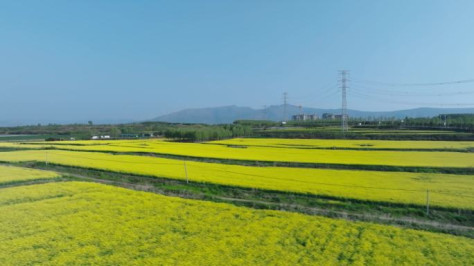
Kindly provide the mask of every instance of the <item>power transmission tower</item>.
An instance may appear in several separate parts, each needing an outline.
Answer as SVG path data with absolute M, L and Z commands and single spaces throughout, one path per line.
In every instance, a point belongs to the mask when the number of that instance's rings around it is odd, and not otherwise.
M 347 87 L 348 76 L 348 72 L 347 70 L 343 70 L 341 71 L 340 72 L 341 78 L 340 83 L 341 81 L 342 100 L 341 113 L 341 129 L 343 133 L 347 132 L 348 130 L 348 124 L 347 103 L 346 96 L 348 85 Z
M 288 98 L 288 94 L 289 93 L 285 92 L 283 94 L 284 107 L 283 122 L 286 122 L 287 118 L 287 112 Z

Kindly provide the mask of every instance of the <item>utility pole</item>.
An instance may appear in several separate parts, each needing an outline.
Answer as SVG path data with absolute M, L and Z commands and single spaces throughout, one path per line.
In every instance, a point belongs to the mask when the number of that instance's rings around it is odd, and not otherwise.
M 288 94 L 289 93 L 285 92 L 283 94 L 284 107 L 283 122 L 286 122 L 287 118 L 287 112 L 288 98 Z
M 187 170 L 186 161 L 183 161 L 184 165 L 185 175 L 186 179 L 186 183 L 189 183 L 188 174 Z
M 429 190 L 427 190 L 426 193 L 426 214 L 429 215 L 429 199 L 430 201 L 429 194 Z
M 46 164 L 47 166 L 49 162 L 48 157 L 48 150 L 46 150 L 45 153 L 45 158 Z
M 340 72 L 341 78 L 340 83 L 341 81 L 342 100 L 341 111 L 341 129 L 343 133 L 347 132 L 348 130 L 348 126 L 347 103 L 346 96 L 347 90 L 348 72 L 347 70 L 343 70 L 341 71 Z

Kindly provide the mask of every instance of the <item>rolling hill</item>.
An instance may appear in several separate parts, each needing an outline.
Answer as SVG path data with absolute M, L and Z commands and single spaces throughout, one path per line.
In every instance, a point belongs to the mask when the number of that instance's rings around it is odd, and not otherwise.
M 264 109 L 255 109 L 248 107 L 241 107 L 232 105 L 232 106 L 215 107 L 205 108 L 187 109 L 157 117 L 151 120 L 156 121 L 178 123 L 203 123 L 210 124 L 231 123 L 236 120 L 243 119 L 270 120 L 279 121 L 283 119 L 284 111 L 283 105 L 270 106 Z M 348 112 L 350 117 L 373 118 L 385 118 L 424 117 L 432 117 L 441 114 L 464 113 L 474 113 L 474 108 L 416 108 L 412 109 L 394 111 L 378 112 L 362 111 L 349 109 Z M 340 109 L 324 109 L 303 107 L 302 112 L 308 114 L 317 114 L 320 116 L 324 113 L 332 113 L 336 114 L 340 113 Z M 290 104 L 287 111 L 289 119 L 293 115 L 300 113 L 299 107 Z

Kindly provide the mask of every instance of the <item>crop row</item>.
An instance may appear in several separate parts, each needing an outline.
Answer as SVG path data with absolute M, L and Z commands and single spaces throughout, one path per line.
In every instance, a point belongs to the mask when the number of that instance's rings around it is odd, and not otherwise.
M 10 183 L 33 180 L 42 179 L 49 179 L 59 177 L 59 174 L 50 171 L 46 171 L 17 167 L 2 165 L 0 165 L 0 185 Z
M 312 194 L 317 195 L 352 199 L 422 205 L 426 204 L 426 193 L 430 190 L 430 205 L 435 206 L 474 209 L 474 199 L 472 192 L 474 185 L 474 177 L 469 175 L 460 175 L 396 172 L 340 170 L 301 168 L 271 167 L 255 167 L 186 161 L 186 168 L 183 161 L 145 156 L 121 155 L 114 155 L 109 153 L 64 151 L 56 150 L 31 150 L 23 151 L 0 152 L 0 161 L 37 161 L 79 167 L 183 180 L 188 178 L 190 182 L 203 182 L 231 186 Z
M 231 139 L 209 142 L 215 144 L 237 145 L 250 146 L 266 146 L 275 147 L 298 148 L 322 148 L 329 149 L 333 148 L 370 149 L 383 149 L 406 150 L 452 150 L 467 151 L 474 148 L 474 141 L 403 141 L 369 140 L 355 140 L 333 139 L 280 139 L 258 138 L 235 138 Z
M 194 143 L 180 143 L 157 140 L 136 140 L 134 141 L 102 141 L 62 142 L 31 144 L 17 144 L 18 147 L 36 148 L 41 147 L 50 147 L 61 149 L 84 151 L 94 151 L 134 153 L 154 153 L 205 158 L 257 161 L 307 163 L 343 165 L 414 167 L 451 168 L 474 168 L 474 153 L 411 151 L 384 151 L 350 150 L 304 149 L 249 146 L 245 148 L 221 145 L 217 145 Z

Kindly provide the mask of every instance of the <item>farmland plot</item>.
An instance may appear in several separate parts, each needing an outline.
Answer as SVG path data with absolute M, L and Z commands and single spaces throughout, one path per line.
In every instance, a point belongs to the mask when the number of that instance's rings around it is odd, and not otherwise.
M 259 265 L 339 265 L 352 264 L 365 265 L 369 264 L 386 265 L 474 265 L 474 239 L 359 222 L 351 222 L 320 217 L 275 211 L 263 211 L 223 204 L 175 198 L 85 182 L 63 182 L 1 189 L 0 200 L 0 265 L 53 264 L 98 264 L 121 265 L 167 264 L 234 265 L 250 264 Z
M 462 152 L 440 152 L 418 151 L 396 151 L 338 150 L 286 148 L 250 146 L 246 148 L 240 148 L 231 146 L 193 143 L 181 143 L 151 140 L 137 140 L 135 141 L 118 141 L 100 142 L 88 141 L 72 142 L 39 143 L 40 147 L 51 147 L 62 149 L 84 151 L 121 152 L 136 153 L 153 153 L 202 158 L 210 158 L 232 160 L 261 161 L 328 164 L 341 165 L 365 165 L 411 167 L 458 168 L 474 168 L 474 153 Z M 36 145 L 29 144 L 26 146 L 31 147 Z
M 470 175 L 459 175 L 395 172 L 342 170 L 302 168 L 270 167 L 253 167 L 188 161 L 186 164 L 188 177 L 191 182 L 203 182 L 231 186 L 313 194 L 318 195 L 352 199 L 423 205 L 426 203 L 426 192 L 430 189 L 430 205 L 435 206 L 470 209 L 474 209 L 474 200 L 472 193 L 474 186 L 474 177 Z M 157 158 L 146 156 L 117 155 L 95 152 L 80 152 L 51 150 L 43 151 L 34 150 L 28 151 L 0 152 L 0 161 L 37 161 L 44 162 L 47 153 L 49 163 L 71 166 L 159 177 L 182 180 L 186 179 L 184 163 L 180 160 Z
M 0 165 L 0 185 L 17 182 L 34 180 L 43 179 L 50 179 L 59 177 L 60 175 L 54 172 L 48 171 L 39 170 L 17 167 L 2 165 Z
M 258 138 L 235 138 L 232 139 L 208 142 L 212 144 L 238 145 L 249 146 L 264 146 L 288 148 L 318 148 L 325 149 L 338 148 L 342 149 L 346 148 L 355 149 L 382 149 L 405 150 L 456 150 L 463 151 L 474 150 L 474 141 L 403 141 L 369 140 L 354 140 L 332 139 L 280 139 Z

